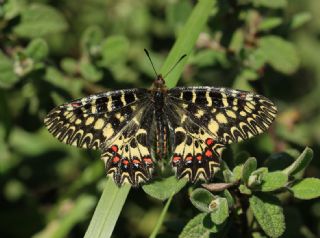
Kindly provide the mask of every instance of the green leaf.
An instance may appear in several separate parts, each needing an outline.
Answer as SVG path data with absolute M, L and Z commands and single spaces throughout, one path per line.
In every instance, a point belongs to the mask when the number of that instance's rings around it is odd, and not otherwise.
M 96 82 L 102 79 L 103 73 L 97 69 L 95 65 L 90 62 L 81 62 L 79 68 L 82 76 L 87 80 L 92 82 Z
M 14 69 L 13 63 L 11 59 L 9 58 L 0 50 L 0 88 L 9 88 L 15 84 L 19 79 L 17 75 L 15 74 Z
M 84 237 L 86 238 L 105 237 L 111 237 L 113 230 L 123 206 L 130 189 L 130 185 L 124 184 L 121 188 L 117 187 L 112 179 L 108 179 L 105 186 L 103 193 L 99 201 L 89 226 Z
M 125 61 L 127 57 L 127 53 L 129 49 L 129 42 L 126 37 L 122 36 L 111 36 L 106 39 L 101 45 L 101 51 L 102 59 L 100 63 L 100 65 L 107 67 L 117 63 Z
M 208 0 L 202 0 L 197 3 L 183 28 L 180 32 L 178 38 L 169 54 L 167 59 L 161 68 L 160 72 L 164 74 L 167 73 L 182 55 L 187 54 L 187 56 L 181 63 L 176 66 L 175 70 L 170 73 L 166 78 L 166 83 L 169 88 L 174 87 L 177 83 L 187 61 L 188 56 L 191 55 L 192 50 L 195 43 L 200 33 L 203 29 L 215 5 L 216 1 Z
M 276 197 L 268 194 L 261 194 L 259 195 L 254 195 L 249 199 L 250 207 L 255 217 L 262 228 L 268 236 L 273 237 L 280 237 L 284 233 L 285 229 L 285 219 L 283 214 L 283 210 L 280 202 Z
M 234 180 L 237 181 L 241 179 L 242 178 L 243 170 L 243 165 L 239 165 L 235 166 L 232 172 L 233 174 Z
M 165 200 L 174 194 L 178 192 L 186 185 L 187 181 L 186 179 L 177 179 L 176 176 L 170 176 L 170 177 L 162 179 L 156 180 L 149 184 L 147 184 L 142 187 L 145 192 L 151 196 L 160 200 Z
M 311 20 L 312 16 L 310 12 L 301 12 L 297 14 L 293 16 L 293 17 L 290 23 L 290 27 L 291 29 L 295 29 L 300 27 L 306 23 L 307 22 Z
M 230 50 L 237 53 L 243 48 L 244 40 L 244 33 L 242 29 L 237 29 L 233 34 L 229 47 L 229 51 Z
M 31 41 L 25 50 L 25 54 L 29 57 L 33 59 L 35 61 L 40 61 L 44 60 L 47 56 L 49 51 L 47 43 L 43 39 L 39 38 L 38 38 Z
M 256 170 L 257 168 L 257 162 L 255 158 L 254 157 L 250 157 L 244 164 L 243 166 L 242 175 L 242 179 L 247 185 L 250 176 L 252 172 Z
M 275 36 L 267 36 L 260 38 L 259 45 L 259 49 L 262 51 L 267 63 L 268 63 L 275 69 L 285 74 L 292 74 L 298 69 L 299 65 L 299 57 L 294 45 L 292 43 L 282 39 L 282 38 Z
M 196 237 L 207 238 L 211 238 L 213 233 L 216 233 L 222 230 L 224 226 L 224 224 L 220 225 L 216 225 L 211 221 L 210 216 L 209 214 L 205 213 L 200 213 L 188 222 L 186 226 L 184 228 L 179 236 L 179 238 L 192 238 Z
M 275 190 L 284 187 L 288 181 L 288 176 L 284 173 L 280 171 L 276 171 L 278 172 L 273 172 L 267 173 L 262 176 L 262 181 L 260 186 L 261 191 L 266 192 L 274 191 Z
M 249 188 L 253 188 L 257 186 L 261 185 L 262 181 L 262 179 L 263 175 L 268 173 L 268 168 L 264 167 L 261 167 L 251 173 L 248 180 L 247 185 Z
M 259 7 L 276 8 L 285 8 L 287 5 L 287 0 L 253 0 L 253 2 L 254 6 Z
M 259 25 L 258 28 L 258 30 L 263 31 L 267 31 L 272 29 L 282 24 L 283 22 L 282 18 L 278 17 L 269 17 L 271 18 L 266 18 L 262 19 L 262 20 Z
M 97 56 L 100 52 L 100 45 L 103 39 L 103 30 L 98 26 L 89 26 L 83 33 L 81 37 L 81 46 L 83 53 L 93 56 Z
M 253 193 L 251 191 L 246 185 L 242 184 L 239 186 L 239 189 L 240 193 L 248 195 L 251 195 Z
M 26 7 L 26 1 L 24 0 L 7 0 L 9 1 L 5 1 L 3 7 L 4 15 L 4 19 L 9 20 L 10 20 L 19 15 L 22 10 Z
M 66 72 L 70 74 L 75 74 L 79 69 L 78 63 L 75 59 L 71 58 L 64 58 L 63 60 L 62 58 L 61 64 L 61 68 Z
M 235 200 L 231 193 L 226 189 L 222 192 L 221 191 L 221 196 L 225 197 L 227 199 L 228 205 L 229 208 L 233 208 L 234 204 L 235 204 Z
M 320 179 L 314 178 L 305 178 L 307 179 L 303 179 L 293 184 L 290 190 L 293 192 L 294 197 L 301 199 L 307 200 L 312 199 L 319 197 L 320 197 Z
M 228 202 L 226 198 L 221 197 L 217 197 L 211 202 L 210 206 L 212 210 L 212 213 L 210 214 L 212 222 L 217 225 L 223 224 L 227 218 L 228 218 L 229 214 Z
M 17 25 L 14 29 L 14 31 L 17 35 L 21 37 L 32 38 L 41 37 L 50 34 L 58 33 L 67 30 L 67 23 L 62 14 L 52 7 L 46 5 L 40 4 L 32 4 L 26 8 L 22 11 L 21 18 L 21 23 Z
M 284 173 L 288 175 L 293 176 L 302 171 L 309 165 L 313 157 L 313 150 L 308 147 L 305 148 L 305 149 L 297 159 L 289 166 L 283 170 Z
M 213 201 L 215 198 L 213 194 L 207 190 L 206 189 L 198 188 L 193 191 L 190 196 L 191 203 L 198 209 L 202 212 L 208 212 L 206 213 L 212 212 L 213 208 L 210 206 Z

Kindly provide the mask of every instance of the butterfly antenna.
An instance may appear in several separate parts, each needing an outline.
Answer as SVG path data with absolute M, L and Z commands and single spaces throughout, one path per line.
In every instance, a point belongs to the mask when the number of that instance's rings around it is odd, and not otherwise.
M 148 51 L 145 49 L 144 50 L 150 62 L 157 78 L 158 74 L 155 68 L 150 56 Z
M 184 58 L 188 55 L 185 54 L 183 55 L 179 58 L 179 59 L 171 68 L 165 75 L 163 78 L 167 78 L 166 77 L 170 72 L 171 74 L 171 72 Z

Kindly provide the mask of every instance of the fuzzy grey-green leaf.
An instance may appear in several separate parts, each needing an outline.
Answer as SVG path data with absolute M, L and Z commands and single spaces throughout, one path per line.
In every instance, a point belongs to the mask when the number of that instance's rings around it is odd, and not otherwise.
M 319 197 L 320 197 L 320 179 L 314 178 L 306 178 L 294 183 L 290 190 L 293 192 L 294 197 L 301 199 L 306 199 L 304 200 L 313 199 Z
M 25 50 L 25 54 L 29 57 L 36 61 L 40 61 L 45 59 L 47 57 L 49 50 L 46 41 L 40 38 L 35 38 L 37 39 L 32 40 L 29 44 Z
M 207 190 L 202 188 L 198 188 L 193 191 L 190 196 L 190 200 L 193 205 L 202 212 L 206 212 L 208 213 L 212 211 L 212 210 L 210 207 L 211 202 L 214 200 L 214 196 L 212 193 Z
M 305 149 L 295 161 L 289 166 L 282 171 L 285 173 L 285 174 L 293 176 L 302 171 L 309 165 L 313 157 L 313 150 L 308 147 L 305 148 Z
M 142 187 L 145 192 L 151 196 L 160 200 L 165 200 L 171 196 L 171 195 L 176 193 L 179 191 L 186 185 L 187 181 L 186 179 L 179 179 L 179 180 L 174 176 L 170 176 L 170 177 L 158 180 L 156 180 L 149 184 L 147 184 Z
M 266 192 L 274 191 L 275 190 L 281 188 L 285 186 L 288 180 L 288 176 L 284 173 L 280 171 L 276 171 L 274 172 L 267 173 L 263 175 L 262 176 L 262 181 L 260 186 L 259 186 L 261 191 Z
M 188 222 L 184 228 L 179 236 L 179 238 L 196 238 L 194 237 L 208 238 L 212 237 L 212 233 L 216 233 L 222 229 L 223 229 L 224 225 L 224 224 L 220 225 L 216 225 L 211 221 L 210 216 L 209 214 L 205 213 L 200 213 Z
M 252 172 L 256 170 L 257 168 L 257 162 L 255 158 L 254 157 L 250 157 L 244 164 L 243 166 L 242 173 L 242 180 L 246 183 L 247 183 Z
M 8 88 L 10 87 L 19 80 L 18 76 L 14 73 L 14 69 L 12 60 L 9 58 L 0 50 L 0 88 Z
M 252 210 L 255 217 L 262 228 L 267 235 L 271 237 L 280 237 L 285 230 L 285 220 L 282 207 L 280 201 L 276 197 L 269 194 L 260 194 L 258 195 L 254 195 L 249 199 L 250 205 L 251 210 Z
M 111 36 L 106 39 L 106 40 L 102 42 L 101 47 L 101 49 L 102 61 L 99 63 L 103 66 L 107 67 L 117 63 L 123 61 L 127 58 L 127 54 L 129 47 L 129 43 L 127 39 L 123 36 Z
M 211 203 L 210 207 L 212 207 L 211 209 L 213 210 L 211 214 L 210 215 L 211 219 L 214 224 L 219 225 L 225 222 L 226 219 L 228 218 L 229 214 L 228 202 L 226 198 L 220 197 L 216 197 Z
M 19 36 L 29 38 L 41 37 L 50 34 L 61 32 L 67 29 L 68 25 L 62 14 L 56 10 L 52 7 L 46 5 L 40 4 L 32 4 L 22 11 L 20 24 L 19 24 L 14 28 L 14 32 Z

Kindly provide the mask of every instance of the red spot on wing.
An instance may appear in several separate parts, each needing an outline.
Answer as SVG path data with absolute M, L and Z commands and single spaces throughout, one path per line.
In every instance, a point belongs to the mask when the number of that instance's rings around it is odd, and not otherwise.
M 118 156 L 114 156 L 112 160 L 113 163 L 118 163 L 120 161 L 120 157 Z
M 133 162 L 135 164 L 140 164 L 140 161 L 138 159 L 134 159 Z
M 200 161 L 202 160 L 202 155 L 197 155 L 196 158 L 199 162 Z
M 112 144 L 111 149 L 113 152 L 118 152 L 118 146 L 114 145 L 113 146 Z
M 71 106 L 76 108 L 81 106 L 82 104 L 79 102 L 73 102 L 72 101 Z
M 208 149 L 207 149 L 205 153 L 206 156 L 208 157 L 212 157 L 212 151 Z
M 126 160 L 124 160 L 121 162 L 125 165 L 128 165 L 129 163 L 129 161 L 125 159 Z
M 214 141 L 212 138 L 207 138 L 206 140 L 206 144 L 209 146 L 213 145 Z
M 181 158 L 181 156 L 179 156 L 175 155 L 172 160 L 174 162 L 172 163 L 176 163 L 180 162 Z
M 151 158 L 149 157 L 147 157 L 142 160 L 147 164 L 152 164 L 153 162 Z
M 192 161 L 192 159 L 193 159 L 191 155 L 189 155 L 186 157 L 186 161 Z

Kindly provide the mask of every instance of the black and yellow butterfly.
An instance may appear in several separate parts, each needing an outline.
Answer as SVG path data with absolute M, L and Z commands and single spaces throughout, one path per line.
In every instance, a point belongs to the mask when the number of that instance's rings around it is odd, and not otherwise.
M 211 179 L 218 170 L 221 153 L 226 144 L 247 139 L 261 133 L 267 129 L 275 118 L 277 111 L 276 107 L 269 99 L 255 93 L 224 88 L 206 87 L 179 87 L 168 89 L 162 76 L 158 75 L 151 89 L 130 89 L 113 91 L 93 95 L 64 104 L 52 110 L 45 119 L 45 124 L 49 131 L 62 142 L 82 148 L 98 149 L 102 151 L 102 158 L 105 163 L 107 174 L 113 177 L 116 184 L 120 186 L 125 182 L 137 186 L 150 180 L 156 161 L 171 155 L 170 163 L 175 170 L 178 178 L 187 177 L 192 182 L 202 179 L 207 181 Z

